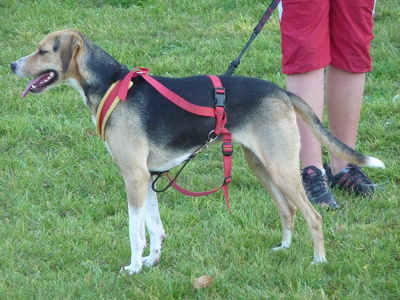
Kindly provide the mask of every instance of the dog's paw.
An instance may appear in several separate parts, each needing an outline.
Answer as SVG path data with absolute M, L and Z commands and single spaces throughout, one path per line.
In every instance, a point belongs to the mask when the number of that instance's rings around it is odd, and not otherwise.
M 159 258 L 158 256 L 154 256 L 150 255 L 146 257 L 144 257 L 142 258 L 142 262 L 145 266 L 149 267 L 153 266 L 158 263 L 159 263 Z
M 272 251 L 276 252 L 279 251 L 284 250 L 289 248 L 289 246 L 278 246 L 280 247 L 276 247 L 272 248 Z
M 132 275 L 140 273 L 141 269 L 141 265 L 140 267 L 138 264 L 135 264 L 133 267 L 131 263 L 131 265 L 124 267 L 120 270 L 120 274 L 123 274 Z
M 326 263 L 327 261 L 325 257 L 314 257 L 314 258 L 311 264 L 313 265 L 317 264 Z

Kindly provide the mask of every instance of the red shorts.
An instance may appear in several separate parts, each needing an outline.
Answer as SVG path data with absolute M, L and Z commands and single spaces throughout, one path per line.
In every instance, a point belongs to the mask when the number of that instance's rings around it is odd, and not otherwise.
M 282 70 L 284 74 L 291 74 L 302 73 L 323 68 L 329 65 L 354 73 L 364 73 L 372 70 L 372 61 L 370 53 L 370 45 L 373 38 L 373 15 L 375 0 L 282 0 L 279 8 L 282 40 Z

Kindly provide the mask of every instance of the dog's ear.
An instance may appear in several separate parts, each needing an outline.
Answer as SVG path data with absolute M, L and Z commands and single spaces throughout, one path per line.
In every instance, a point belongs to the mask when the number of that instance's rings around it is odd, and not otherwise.
M 61 43 L 60 50 L 60 52 L 63 72 L 66 73 L 69 68 L 70 64 L 72 60 L 76 55 L 79 50 L 83 45 L 83 41 L 82 39 L 78 34 L 74 33 L 69 33 L 59 38 Z

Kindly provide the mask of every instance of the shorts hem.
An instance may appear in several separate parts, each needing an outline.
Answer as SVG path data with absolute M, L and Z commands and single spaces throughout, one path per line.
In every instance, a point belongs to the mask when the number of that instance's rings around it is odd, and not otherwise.
M 326 64 L 319 66 L 311 67 L 303 68 L 305 67 L 300 68 L 286 67 L 282 67 L 282 72 L 283 74 L 290 75 L 301 74 L 318 70 L 323 69 L 329 65 L 330 64 Z

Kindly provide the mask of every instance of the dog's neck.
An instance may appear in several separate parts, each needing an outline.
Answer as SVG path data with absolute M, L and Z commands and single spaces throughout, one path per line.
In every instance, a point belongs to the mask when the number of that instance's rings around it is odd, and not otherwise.
M 125 77 L 125 76 L 129 71 L 126 66 L 120 65 L 120 69 L 112 69 L 108 68 L 106 72 L 108 76 L 102 77 L 104 78 L 94 80 L 91 82 L 86 81 L 83 87 L 83 92 L 82 96 L 85 100 L 86 104 L 91 110 L 94 115 L 96 114 L 97 110 L 102 99 L 105 94 L 112 84 Z
M 93 115 L 95 116 L 99 105 L 104 95 L 113 83 L 124 78 L 129 71 L 128 67 L 119 63 L 106 52 L 102 49 L 93 43 L 90 42 L 85 44 L 87 45 L 88 58 L 85 62 L 85 67 L 87 71 L 81 72 L 82 80 L 80 84 L 80 88 L 78 90 L 83 98 L 85 103 L 91 110 Z M 102 57 L 100 65 L 96 59 L 90 59 L 90 57 Z

